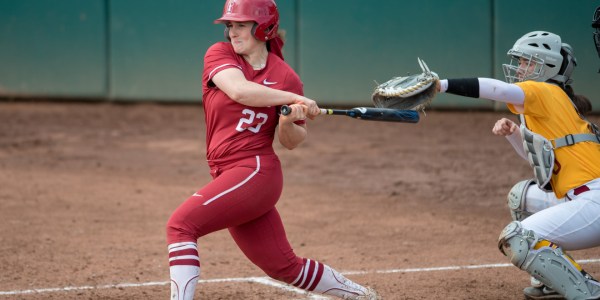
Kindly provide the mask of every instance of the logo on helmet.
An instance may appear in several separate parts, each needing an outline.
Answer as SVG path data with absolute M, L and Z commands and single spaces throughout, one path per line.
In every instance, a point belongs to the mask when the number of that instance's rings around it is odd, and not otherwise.
M 227 5 L 226 13 L 232 13 L 233 11 L 233 7 L 235 4 L 236 0 L 229 0 L 228 4 Z

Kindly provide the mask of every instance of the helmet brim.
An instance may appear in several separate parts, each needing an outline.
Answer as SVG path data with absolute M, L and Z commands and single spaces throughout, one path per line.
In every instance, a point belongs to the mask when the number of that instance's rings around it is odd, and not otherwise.
M 254 20 L 249 19 L 246 17 L 238 17 L 229 15 L 229 16 L 220 18 L 215 20 L 214 23 L 214 24 L 218 24 L 225 23 L 233 21 L 234 22 L 250 22 L 248 21 L 257 22 Z

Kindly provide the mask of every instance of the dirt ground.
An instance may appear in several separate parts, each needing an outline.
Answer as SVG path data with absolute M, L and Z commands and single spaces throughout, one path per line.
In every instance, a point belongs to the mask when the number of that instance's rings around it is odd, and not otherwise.
M 342 272 L 355 281 L 376 288 L 384 299 L 522 299 L 521 289 L 528 284 L 528 275 L 512 266 L 497 248 L 497 237 L 510 218 L 506 205 L 506 194 L 515 182 L 532 176 L 527 163 L 517 157 L 505 139 L 491 135 L 491 127 L 498 118 L 511 115 L 501 112 L 430 111 L 416 124 L 408 124 L 362 121 L 340 116 L 325 116 L 309 122 L 309 139 L 293 152 L 275 145 L 284 167 L 285 187 L 278 205 L 290 240 L 298 255 L 320 260 Z M 0 299 L 167 299 L 169 295 L 168 261 L 165 237 L 165 224 L 172 211 L 193 192 L 210 180 L 205 159 L 203 112 L 200 105 L 21 102 L 0 102 Z M 199 239 L 202 273 L 195 299 L 319 299 L 313 295 L 302 293 L 267 280 L 259 269 L 250 264 L 224 231 Z M 599 250 L 591 249 L 572 253 L 576 259 L 591 260 L 583 268 L 600 277 Z

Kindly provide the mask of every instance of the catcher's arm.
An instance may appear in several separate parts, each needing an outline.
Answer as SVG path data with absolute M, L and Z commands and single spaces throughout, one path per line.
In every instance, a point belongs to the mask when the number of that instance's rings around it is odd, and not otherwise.
M 523 112 L 524 92 L 518 85 L 506 83 L 497 79 L 485 78 L 447 79 L 440 80 L 437 74 L 431 71 L 422 59 L 417 59 L 420 65 L 422 70 L 421 74 L 393 78 L 386 82 L 377 86 L 372 96 L 372 99 L 376 107 L 384 108 L 407 109 L 422 111 L 428 105 L 429 105 L 438 92 L 445 92 L 467 97 L 482 98 L 511 104 L 517 112 Z
M 523 90 L 517 84 L 510 84 L 496 79 L 488 78 L 465 78 L 463 79 L 446 79 L 440 80 L 440 92 L 444 92 L 467 97 L 480 98 L 507 103 L 512 104 L 518 112 L 522 112 L 525 95 Z
M 527 159 L 523 144 L 519 127 L 516 123 L 506 118 L 502 118 L 497 120 L 492 129 L 492 132 L 496 135 L 500 136 L 504 136 L 507 140 L 512 146 L 520 157 Z

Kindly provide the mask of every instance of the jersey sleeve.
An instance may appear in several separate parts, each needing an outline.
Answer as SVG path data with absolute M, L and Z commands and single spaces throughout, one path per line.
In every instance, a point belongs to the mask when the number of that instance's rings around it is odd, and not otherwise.
M 523 114 L 536 117 L 542 117 L 549 116 L 548 106 L 544 99 L 547 101 L 551 100 L 552 94 L 547 88 L 547 84 L 531 81 L 523 81 L 515 84 L 522 88 L 525 94 L 524 105 L 523 103 L 524 109 Z M 509 109 L 513 110 L 515 108 L 509 105 Z
M 207 51 L 204 57 L 203 84 L 205 88 L 210 88 L 215 86 L 212 82 L 214 75 L 223 70 L 230 68 L 237 68 L 242 69 L 239 63 L 236 59 L 235 53 L 229 44 L 224 42 L 220 42 L 211 46 Z

